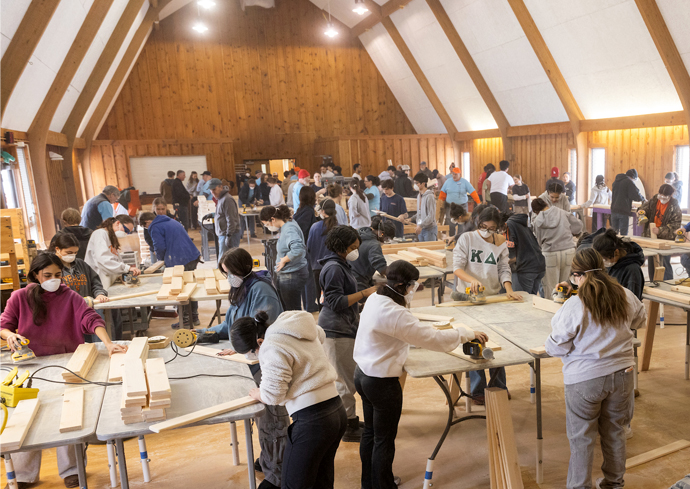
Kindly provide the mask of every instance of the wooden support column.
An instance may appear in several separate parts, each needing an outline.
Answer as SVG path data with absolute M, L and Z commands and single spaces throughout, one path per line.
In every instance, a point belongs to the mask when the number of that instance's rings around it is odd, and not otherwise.
M 0 120 L 4 115 L 7 104 L 14 89 L 61 0 L 32 0 L 9 45 L 0 63 Z
M 390 0 L 378 9 L 372 8 L 368 3 L 368 7 L 372 13 L 352 28 L 351 32 L 354 37 L 357 37 L 371 28 L 396 11 L 404 7 L 413 0 Z
M 79 30 L 51 86 L 28 131 L 28 136 L 32 150 L 34 179 L 37 190 L 39 203 L 39 210 L 44 226 L 45 238 L 55 233 L 54 216 L 65 209 L 53 209 L 48 181 L 47 150 L 49 128 L 56 111 L 66 91 L 97 33 L 114 0 L 95 0 Z M 78 207 L 74 177 L 72 170 L 72 158 L 70 157 L 61 163 L 62 168 L 60 172 L 65 180 L 70 184 L 73 191 L 69 191 L 70 185 L 67 185 L 67 201 L 70 207 Z M 72 152 L 69 146 L 65 156 Z M 50 171 L 56 171 L 55 167 Z

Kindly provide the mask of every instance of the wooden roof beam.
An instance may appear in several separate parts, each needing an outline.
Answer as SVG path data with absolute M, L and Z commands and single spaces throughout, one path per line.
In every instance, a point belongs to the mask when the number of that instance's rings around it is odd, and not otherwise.
M 686 121 L 690 121 L 690 76 L 682 58 L 666 24 L 658 6 L 655 0 L 634 0 L 651 36 L 672 80 L 677 92 L 686 115 Z
M 369 5 L 368 8 L 373 13 L 354 26 L 351 30 L 353 36 L 356 37 L 367 31 L 399 9 L 403 8 L 413 0 L 390 0 L 382 6 L 375 13 Z
M 9 100 L 14 89 L 60 2 L 60 0 L 32 0 L 13 37 L 0 63 L 0 118 L 3 117 Z

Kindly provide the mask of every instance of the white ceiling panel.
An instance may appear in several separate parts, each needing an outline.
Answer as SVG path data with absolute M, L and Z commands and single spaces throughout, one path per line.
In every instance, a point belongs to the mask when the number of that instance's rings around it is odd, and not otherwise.
M 0 33 L 9 40 L 12 39 L 31 2 L 30 0 L 3 0 L 0 4 Z M 6 48 L 4 46 L 5 41 L 3 38 L 3 55 Z
M 446 133 L 445 127 L 433 108 L 427 97 L 392 40 L 385 29 L 380 23 L 373 28 L 359 36 L 362 43 L 418 134 Z
M 526 4 L 584 115 L 587 119 L 613 117 L 682 110 L 680 100 L 639 12 L 633 0 L 551 0 L 547 2 L 539 0 L 526 0 Z
M 0 38 L 2 53 L 3 57 L 8 48 L 11 40 L 3 34 L 0 34 Z
M 136 31 L 141 24 L 149 7 L 149 2 L 144 2 L 141 9 L 127 35 L 115 59 L 102 83 L 80 125 L 77 136 L 82 138 L 82 134 L 87 124 L 109 84 L 127 49 Z
M 425 0 L 415 0 L 402 9 L 390 16 L 403 38 L 459 132 L 497 128 L 497 125 L 479 93 Z
M 440 0 L 485 80 L 509 122 L 512 126 L 567 121 L 568 117 L 558 97 L 515 16 L 506 0 Z
M 371 14 L 369 13 L 360 16 L 359 14 L 352 11 L 355 5 L 354 0 L 327 0 L 309 0 L 315 5 L 327 13 L 329 9 L 329 2 L 330 4 L 330 11 L 333 18 L 341 22 L 351 28 Z M 324 22 L 324 31 L 326 26 L 326 22 Z
M 50 130 L 56 132 L 61 132 L 81 92 L 71 85 L 70 85 L 64 95 L 56 111 L 50 126 Z
M 687 70 L 690 71 L 690 2 L 682 0 L 656 0 L 665 21 L 673 38 L 674 42 L 682 57 Z

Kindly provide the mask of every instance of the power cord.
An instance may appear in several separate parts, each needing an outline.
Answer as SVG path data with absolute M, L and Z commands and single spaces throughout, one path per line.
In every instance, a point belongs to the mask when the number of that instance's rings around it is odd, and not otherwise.
M 69 385 L 82 385 L 85 383 L 97 385 L 106 387 L 109 386 L 121 385 L 123 382 L 102 382 L 92 381 L 85 378 L 81 376 L 69 369 L 63 366 L 55 365 L 48 365 L 40 368 L 33 372 L 28 379 L 28 383 L 27 387 L 31 387 L 33 379 L 40 380 L 48 382 Z M 74 382 L 58 381 L 34 376 L 40 371 L 49 368 L 59 368 L 65 370 L 69 372 L 76 377 L 83 380 L 85 382 Z
M 178 356 L 182 358 L 184 358 L 188 357 L 192 354 L 197 343 L 196 340 L 193 344 L 190 351 L 185 355 L 181 354 L 179 348 L 175 343 L 171 341 L 170 346 L 172 350 L 175 354 L 171 359 L 165 362 L 165 364 L 167 364 L 171 362 L 177 358 Z

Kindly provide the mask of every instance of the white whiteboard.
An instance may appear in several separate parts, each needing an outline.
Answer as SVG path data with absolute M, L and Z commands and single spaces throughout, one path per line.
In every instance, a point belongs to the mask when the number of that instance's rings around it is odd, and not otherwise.
M 171 156 L 149 157 L 130 157 L 130 166 L 133 186 L 142 194 L 160 194 L 160 183 L 167 178 L 167 172 L 170 171 L 177 173 L 178 169 L 186 171 L 185 182 L 185 186 L 191 172 L 196 171 L 200 179 L 203 172 L 207 170 L 206 156 L 202 155 L 200 156 Z

